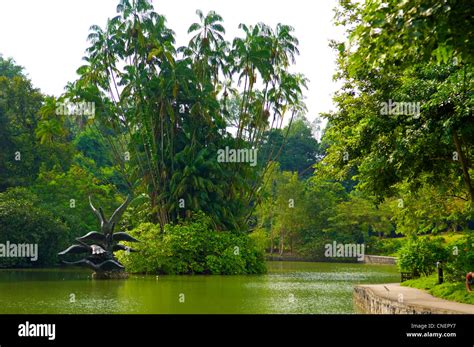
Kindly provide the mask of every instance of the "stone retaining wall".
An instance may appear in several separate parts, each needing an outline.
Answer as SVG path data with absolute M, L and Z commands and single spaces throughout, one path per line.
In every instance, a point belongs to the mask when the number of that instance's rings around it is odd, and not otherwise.
M 386 256 L 366 255 L 364 255 L 364 258 L 363 263 L 370 264 L 380 264 L 395 265 L 396 263 L 397 258 L 393 257 Z
M 376 264 L 391 265 L 395 265 L 397 258 L 393 257 L 386 256 L 364 255 L 364 259 L 362 261 L 358 261 L 357 258 L 337 258 L 339 257 L 330 258 L 326 257 L 322 258 L 311 258 L 298 256 L 286 255 L 281 256 L 276 254 L 271 255 L 267 254 L 265 258 L 269 261 L 284 261 L 307 262 L 325 262 L 348 263 L 355 263 Z
M 385 298 L 375 294 L 371 289 L 363 286 L 355 286 L 353 294 L 354 303 L 360 313 L 379 314 L 445 314 L 460 313 L 452 310 L 429 307 L 413 304 L 407 304 Z

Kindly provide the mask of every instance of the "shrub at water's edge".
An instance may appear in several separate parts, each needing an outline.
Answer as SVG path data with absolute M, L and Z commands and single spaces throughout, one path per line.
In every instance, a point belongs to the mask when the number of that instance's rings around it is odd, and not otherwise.
M 182 274 L 221 274 L 226 275 L 249 274 L 260 274 L 266 271 L 263 252 L 247 234 L 231 232 L 218 232 L 212 229 L 210 221 L 207 217 L 201 216 L 193 221 L 175 225 L 166 225 L 164 232 L 160 233 L 160 226 L 150 223 L 142 223 L 136 228 L 130 231 L 130 235 L 142 241 L 133 247 L 139 251 L 135 253 L 123 253 L 118 256 L 120 261 L 124 264 L 128 272 L 133 273 Z

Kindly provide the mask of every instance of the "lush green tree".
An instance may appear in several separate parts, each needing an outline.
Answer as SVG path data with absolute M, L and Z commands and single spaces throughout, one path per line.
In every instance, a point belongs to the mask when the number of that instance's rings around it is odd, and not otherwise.
M 109 184 L 101 184 L 100 180 L 87 171 L 83 168 L 76 165 L 72 165 L 66 173 L 57 167 L 52 170 L 42 169 L 34 185 L 30 188 L 40 199 L 40 208 L 51 212 L 70 228 L 69 241 L 76 237 L 80 236 L 87 232 L 98 229 L 97 220 L 89 205 L 89 195 L 92 198 L 96 206 L 102 206 L 106 214 L 112 213 L 114 208 L 121 203 L 115 187 Z
M 374 250 L 383 248 L 373 235 L 393 236 L 394 230 L 406 234 L 429 233 L 464 228 L 472 216 L 470 204 L 473 200 L 472 171 L 472 69 L 469 61 L 472 45 L 463 45 L 469 37 L 466 16 L 460 16 L 461 28 L 450 29 L 454 19 L 462 10 L 432 3 L 383 1 L 358 2 L 342 1 L 335 18 L 347 28 L 349 41 L 345 43 L 331 43 L 339 52 L 337 77 L 344 85 L 334 98 L 338 111 L 324 116 L 329 120 L 320 145 L 323 161 L 315 165 L 315 175 L 306 185 L 302 199 L 304 203 L 303 215 L 294 210 L 295 223 L 285 223 L 285 215 L 275 201 L 285 196 L 285 189 L 277 189 L 278 171 L 270 180 L 274 185 L 263 185 L 264 198 L 258 212 L 260 222 L 257 232 L 273 239 L 275 226 L 289 224 L 298 244 L 297 252 L 321 259 L 325 244 L 331 241 L 364 243 L 375 246 Z M 279 159 L 282 169 L 286 166 L 281 159 L 287 146 L 291 146 L 291 136 L 302 130 L 293 126 L 285 139 L 281 131 L 273 131 L 267 141 L 279 144 L 286 142 Z M 415 112 L 400 112 L 392 107 L 392 102 L 414 105 Z M 296 196 L 302 189 L 281 181 Z M 434 28 L 435 35 L 424 35 Z M 441 14 L 436 20 L 431 13 Z M 414 34 L 416 39 L 407 41 Z M 390 254 L 397 248 L 390 247 Z
M 299 178 L 309 178 L 313 172 L 312 167 L 322 156 L 322 151 L 318 142 L 313 136 L 311 127 L 309 121 L 303 116 L 297 116 L 291 125 L 291 127 L 287 126 L 282 129 L 275 129 L 270 132 L 267 140 L 261 149 L 261 158 L 274 158 L 280 165 L 282 171 L 298 172 Z
M 466 277 L 466 273 L 471 272 L 474 267 L 474 239 L 472 235 L 465 235 L 447 245 L 447 250 L 448 256 L 447 263 L 442 266 L 445 268 L 445 276 L 448 281 L 459 282 L 465 282 Z
M 98 167 L 111 166 L 113 162 L 112 154 L 110 148 L 107 143 L 100 131 L 92 127 L 87 127 L 75 137 L 73 142 L 75 146 L 75 148 L 85 156 L 93 160 Z
M 30 80 L 26 78 L 21 67 L 17 66 L 12 59 L 3 59 L 0 55 L 0 145 L 1 149 L 0 154 L 0 192 L 11 186 L 31 184 L 35 178 L 42 158 L 37 149 L 35 131 L 38 121 L 38 114 L 43 98 L 40 92 L 32 86 Z
M 10 188 L 6 192 L 0 193 L 0 243 L 5 246 L 7 241 L 11 244 L 37 244 L 37 260 L 29 258 L 21 257 L 0 257 L 0 266 L 15 267 L 41 267 L 57 265 L 57 253 L 66 245 L 68 229 L 58 216 L 49 211 L 40 207 L 41 199 L 25 188 Z
M 118 15 L 108 21 L 104 29 L 93 25 L 89 39 L 91 45 L 87 51 L 86 64 L 78 69 L 80 79 L 69 86 L 68 99 L 96 102 L 96 122 L 109 140 L 115 162 L 120 164 L 120 172 L 137 195 L 143 193 L 149 197 L 152 214 L 163 230 L 165 224 L 189 217 L 197 211 L 203 211 L 213 218 L 216 229 L 246 229 L 263 175 L 246 163 L 222 163 L 217 160 L 217 152 L 227 147 L 235 149 L 258 149 L 263 142 L 265 134 L 274 127 L 281 127 L 284 116 L 292 118 L 304 109 L 301 94 L 306 82 L 303 76 L 289 72 L 289 68 L 298 52 L 292 27 L 278 25 L 274 30 L 263 24 L 253 26 L 241 25 L 244 36 L 231 42 L 225 42 L 221 16 L 212 11 L 205 15 L 198 10 L 200 22 L 192 24 L 188 32 L 194 34 L 188 46 L 175 48 L 174 33 L 166 25 L 165 18 L 153 11 L 152 5 L 146 0 L 129 1 L 121 0 L 117 8 Z M 227 107 L 231 97 L 240 102 L 236 108 Z M 235 134 L 229 131 L 235 125 Z
M 268 240 L 268 248 L 271 254 L 277 248 L 280 255 L 287 251 L 298 254 L 315 255 L 315 248 L 323 249 L 324 244 L 320 242 L 327 243 L 334 234 L 344 234 L 339 230 L 330 230 L 330 219 L 335 213 L 336 207 L 346 198 L 346 194 L 341 184 L 314 177 L 307 181 L 299 180 L 297 173 L 279 172 L 279 164 L 273 163 L 271 168 L 267 172 L 262 189 L 261 200 L 257 208 L 257 219 L 256 232 L 260 234 L 264 231 Z M 347 241 L 351 237 L 345 237 Z
M 42 165 L 50 169 L 57 165 L 66 170 L 70 167 L 73 149 L 66 136 L 68 132 L 64 116 L 56 115 L 56 99 L 52 97 L 44 97 L 39 90 L 33 87 L 30 80 L 23 73 L 23 69 L 15 64 L 12 59 L 4 59 L 0 57 L 0 145 L 2 149 L 0 156 L 0 191 L 12 186 L 32 185 Z
M 472 175 L 471 164 L 472 153 L 471 134 L 474 129 L 470 109 L 472 103 L 471 88 L 472 70 L 466 66 L 462 69 L 454 65 L 419 65 L 408 69 L 400 76 L 386 74 L 382 75 L 369 71 L 361 72 L 357 78 L 349 78 L 343 90 L 335 99 L 339 106 L 339 111 L 326 117 L 330 119 L 329 127 L 325 134 L 330 144 L 324 162 L 319 166 L 320 171 L 328 171 L 337 178 L 344 179 L 355 172 L 359 187 L 382 200 L 384 196 L 397 195 L 397 184 L 407 182 L 413 191 L 419 189 L 424 182 L 435 185 L 443 185 L 447 196 L 455 196 L 464 201 L 471 201 L 474 197 L 471 179 Z M 416 113 L 410 114 L 397 113 L 391 114 L 382 114 L 381 109 L 392 100 L 418 105 L 419 109 Z
M 355 51 L 351 58 L 355 64 L 360 65 L 367 63 L 372 67 L 381 68 L 396 68 L 424 61 L 434 61 L 446 63 L 453 58 L 468 63 L 473 63 L 474 50 L 472 20 L 474 16 L 474 9 L 470 0 L 414 0 L 408 1 L 386 0 L 377 0 L 362 2 L 347 0 L 342 0 L 336 14 L 337 22 L 346 26 L 350 45 Z
M 294 245 L 298 237 L 298 232 L 303 226 L 305 221 L 304 216 L 304 183 L 299 180 L 297 173 L 283 172 L 282 173 L 279 180 L 277 183 L 277 189 L 275 205 L 278 210 L 278 214 L 275 219 L 274 226 L 279 237 L 279 252 L 281 256 L 285 250 L 285 246 L 288 245 L 290 253 L 293 253 Z
M 472 115 L 473 98 L 472 67 L 468 58 L 472 45 L 466 44 L 465 38 L 472 29 L 465 26 L 463 11 L 470 11 L 462 1 L 455 6 L 448 1 L 443 5 L 433 3 L 409 2 L 376 1 L 363 4 L 342 2 L 339 19 L 347 28 L 352 45 L 333 44 L 339 51 L 339 69 L 336 76 L 344 83 L 342 90 L 334 97 L 339 109 L 336 113 L 328 115 L 329 127 L 326 132 L 330 146 L 321 170 L 327 169 L 340 179 L 354 173 L 360 188 L 382 200 L 384 196 L 397 195 L 396 185 L 407 181 L 412 191 L 419 189 L 424 182 L 434 185 L 445 185 L 443 190 L 450 196 L 455 196 L 464 201 L 474 202 L 474 192 L 472 182 L 472 142 L 474 125 Z M 437 63 L 432 62 L 431 55 L 444 49 L 454 52 Z M 400 112 L 400 108 L 389 106 L 393 102 L 409 104 L 416 107 L 416 112 Z M 454 18 L 459 18 L 461 27 L 451 28 Z M 411 64 L 394 64 L 403 60 Z M 427 30 L 435 34 L 425 35 Z M 434 13 L 442 14 L 435 18 Z
M 397 185 L 398 190 L 398 198 L 391 202 L 391 209 L 393 213 L 393 221 L 396 223 L 398 232 L 407 235 L 430 233 L 438 233 L 448 231 L 455 232 L 461 230 L 466 230 L 468 226 L 468 222 L 472 217 L 469 206 L 463 200 L 452 194 L 450 189 L 444 185 L 436 184 L 436 185 L 425 183 L 416 191 L 410 190 L 410 185 L 405 182 Z
M 11 79 L 15 77 L 25 77 L 24 71 L 23 67 L 17 65 L 13 58 L 9 58 L 5 59 L 1 53 L 0 55 L 0 76 L 7 77 L 5 78 Z
M 365 2 L 341 1 L 336 13 L 336 23 L 346 26 L 347 42 L 331 42 L 338 54 L 338 69 L 335 76 L 343 85 L 334 98 L 338 111 L 324 115 L 328 122 L 321 142 L 326 154 L 323 160 L 316 165 L 316 180 L 337 180 L 345 185 L 351 193 L 348 199 L 339 203 L 329 218 L 327 232 L 334 238 L 351 235 L 350 239 L 367 240 L 371 245 L 374 239 L 365 237 L 373 233 L 386 234 L 394 229 L 413 238 L 400 252 L 402 269 L 419 273 L 433 272 L 435 261 L 444 259 L 442 246 L 429 244 L 416 238 L 417 234 L 459 230 L 466 227 L 472 216 L 474 193 L 472 181 L 473 139 L 473 85 L 471 27 L 472 7 L 465 1 L 404 1 L 379 0 Z
M 356 192 L 352 192 L 349 196 L 348 200 L 340 202 L 335 208 L 334 215 L 328 218 L 329 226 L 328 230 L 337 232 L 346 237 L 350 241 L 357 241 L 357 243 L 363 243 L 368 241 L 368 237 L 370 233 L 374 233 L 380 236 L 389 235 L 394 227 L 391 221 L 393 214 L 388 203 L 380 204 L 377 206 L 374 202 L 367 198 L 362 196 Z

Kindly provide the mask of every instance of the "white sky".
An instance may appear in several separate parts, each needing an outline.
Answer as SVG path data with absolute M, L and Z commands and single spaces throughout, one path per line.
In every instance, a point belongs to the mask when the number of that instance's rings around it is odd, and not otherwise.
M 67 82 L 76 79 L 75 70 L 82 65 L 81 59 L 88 44 L 86 40 L 90 25 L 96 24 L 103 27 L 107 18 L 115 16 L 115 11 L 118 0 L 0 0 L 0 52 L 4 58 L 11 57 L 20 65 L 24 67 L 33 84 L 47 94 L 60 95 Z M 327 46 L 330 39 L 342 40 L 342 30 L 332 25 L 333 9 L 336 5 L 336 0 L 242 0 L 234 1 L 212 0 L 153 0 L 155 11 L 166 16 L 168 27 L 175 31 L 178 45 L 185 45 L 189 39 L 187 30 L 191 23 L 198 21 L 195 11 L 200 8 L 205 14 L 211 9 L 223 16 L 226 33 L 226 39 L 230 41 L 242 32 L 237 28 L 239 23 L 252 24 L 263 22 L 273 27 L 280 22 L 294 27 L 296 36 L 300 42 L 300 53 L 294 71 L 302 72 L 310 81 L 306 92 L 308 111 L 307 118 L 313 120 L 317 114 L 334 109 L 331 96 L 338 86 L 332 79 L 335 68 L 335 52 Z

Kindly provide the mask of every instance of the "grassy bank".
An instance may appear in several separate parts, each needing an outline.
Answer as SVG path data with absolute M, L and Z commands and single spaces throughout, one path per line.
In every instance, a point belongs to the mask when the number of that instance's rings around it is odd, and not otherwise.
M 464 283 L 460 282 L 450 283 L 451 282 L 446 282 L 442 284 L 437 284 L 437 277 L 435 273 L 434 275 L 406 281 L 401 284 L 402 286 L 406 286 L 425 290 L 433 296 L 452 301 L 469 304 L 474 304 L 474 292 L 469 293 L 466 289 Z

